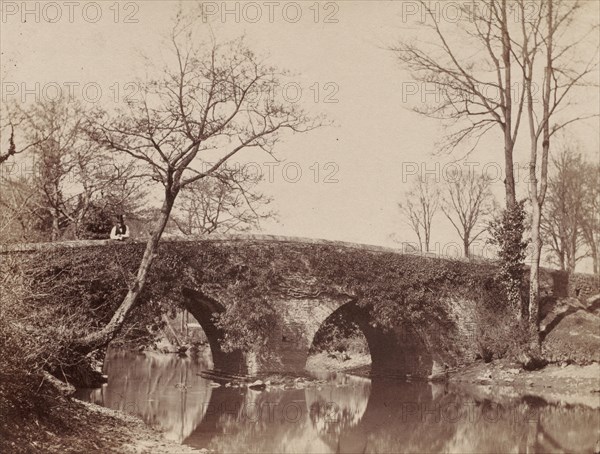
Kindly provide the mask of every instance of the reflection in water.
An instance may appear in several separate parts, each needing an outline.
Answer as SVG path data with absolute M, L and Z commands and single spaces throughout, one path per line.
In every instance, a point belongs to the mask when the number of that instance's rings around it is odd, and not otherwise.
M 600 416 L 597 410 L 583 406 L 568 406 L 548 403 L 540 398 L 529 396 L 489 400 L 485 397 L 444 386 L 379 379 L 375 381 L 342 374 L 333 374 L 325 385 L 303 389 L 275 389 L 259 392 L 243 388 L 223 387 L 213 388 L 210 382 L 197 374 L 211 366 L 206 358 L 181 358 L 173 355 L 141 354 L 113 351 L 107 358 L 105 369 L 110 382 L 98 390 L 80 390 L 79 397 L 105 406 L 138 414 L 148 423 L 162 429 L 169 438 L 192 446 L 227 453 L 241 452 L 322 453 L 421 452 L 593 452 L 598 435 Z
M 198 356 L 193 358 L 157 353 L 138 353 L 127 351 L 109 350 L 104 366 L 104 373 L 108 375 L 108 383 L 101 388 L 92 390 L 79 389 L 77 397 L 114 409 L 124 411 L 138 415 L 148 424 L 161 429 L 169 439 L 181 442 L 200 424 L 211 395 L 210 381 L 201 378 L 197 373 L 210 367 L 211 363 L 210 357 Z
M 310 420 L 319 435 L 327 439 L 332 438 L 337 439 L 339 435 L 358 425 L 366 410 L 371 390 L 371 380 L 347 375 L 341 374 L 329 377 L 330 381 L 329 385 L 324 387 L 306 389 L 305 393 L 306 403 Z

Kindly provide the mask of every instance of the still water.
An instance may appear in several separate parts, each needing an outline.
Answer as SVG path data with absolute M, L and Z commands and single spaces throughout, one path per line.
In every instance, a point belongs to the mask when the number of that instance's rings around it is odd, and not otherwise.
M 107 407 L 133 413 L 164 432 L 169 439 L 194 447 L 222 453 L 331 453 L 452 452 L 456 453 L 561 452 L 594 452 L 600 425 L 599 411 L 584 405 L 569 405 L 549 402 L 542 398 L 524 395 L 491 398 L 483 392 L 437 385 L 380 379 L 371 380 L 344 374 L 327 374 L 327 382 L 317 386 L 256 391 L 245 388 L 218 387 L 197 374 L 210 367 L 210 357 L 179 357 L 175 355 L 130 352 L 114 350 L 108 354 L 104 369 L 110 381 L 100 389 L 79 390 L 78 397 Z

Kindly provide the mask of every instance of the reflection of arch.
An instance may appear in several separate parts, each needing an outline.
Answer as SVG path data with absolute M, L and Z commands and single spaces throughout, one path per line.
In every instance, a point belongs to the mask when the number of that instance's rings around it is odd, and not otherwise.
M 222 387 L 213 389 L 209 397 L 204 404 L 204 416 L 194 430 L 184 441 L 185 444 L 195 447 L 206 447 L 214 437 L 223 436 L 223 430 L 224 418 L 229 416 L 234 420 L 239 419 L 240 412 L 243 411 L 244 394 L 239 389 Z
M 342 305 L 334 311 L 322 322 L 321 327 L 330 320 L 334 320 L 339 316 L 358 325 L 367 340 L 372 362 L 371 369 L 373 375 L 390 375 L 403 376 L 408 375 L 425 378 L 432 373 L 433 363 L 433 358 L 421 337 L 408 323 L 387 330 L 374 324 L 368 308 L 360 306 L 353 301 Z M 309 343 L 312 344 L 316 335 L 316 331 Z
M 331 445 L 331 437 L 337 437 L 342 433 L 350 431 L 359 424 L 364 415 L 368 404 L 371 391 L 371 380 L 366 378 L 343 374 L 335 376 L 335 382 L 325 387 L 313 387 L 305 389 L 305 397 L 308 414 L 313 426 L 329 445 Z
M 228 352 L 224 352 L 221 348 L 220 341 L 223 335 L 223 331 L 216 326 L 213 319 L 213 314 L 224 312 L 225 308 L 218 302 L 195 290 L 184 288 L 183 291 L 185 308 L 191 313 L 201 326 L 205 333 L 211 350 L 215 370 L 236 374 L 245 374 L 248 372 L 246 362 L 242 351 Z
M 431 384 L 419 381 L 411 383 L 385 379 L 374 379 L 371 383 L 371 390 L 367 407 L 359 423 L 350 430 L 343 431 L 336 440 L 338 452 L 392 452 L 396 451 L 407 452 L 444 452 L 444 443 L 454 432 L 456 425 L 434 423 L 437 414 L 436 410 L 443 397 L 434 398 Z
M 303 389 L 270 390 L 265 392 L 255 392 L 246 388 L 241 389 L 222 387 L 213 389 L 206 407 L 204 418 L 184 442 L 194 448 L 205 448 L 219 452 L 281 452 L 284 446 L 288 452 L 334 452 L 336 449 L 326 449 L 337 436 L 350 431 L 359 424 L 368 403 L 371 380 L 339 375 L 337 384 L 346 386 L 340 387 L 331 383 L 320 389 L 314 387 Z
M 213 389 L 203 420 L 184 442 L 192 447 L 213 449 L 218 452 L 279 452 L 284 445 L 291 452 L 393 452 L 404 446 L 408 452 L 442 452 L 445 444 L 455 433 L 456 424 L 432 424 L 439 413 L 436 404 L 444 401 L 445 395 L 434 397 L 431 384 L 420 382 L 408 383 L 389 380 L 371 380 L 339 375 L 350 381 L 339 388 L 335 384 L 324 385 L 323 389 L 313 388 L 266 392 L 253 394 L 250 390 L 221 387 Z M 304 406 L 300 414 L 285 410 Z

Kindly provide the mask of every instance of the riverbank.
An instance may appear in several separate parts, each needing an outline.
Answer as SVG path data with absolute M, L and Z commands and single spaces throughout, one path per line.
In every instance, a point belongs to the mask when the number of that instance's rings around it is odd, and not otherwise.
M 369 354 L 364 354 L 352 352 L 350 353 L 341 353 L 335 352 L 333 353 L 322 352 L 309 356 L 306 365 L 306 370 L 311 371 L 317 370 L 318 371 L 341 371 L 356 370 L 360 368 L 370 368 L 371 358 Z
M 508 361 L 495 361 L 490 363 L 479 362 L 457 371 L 448 374 L 449 383 L 477 385 L 481 389 L 495 395 L 501 394 L 506 396 L 523 395 L 543 396 L 546 401 L 553 401 L 565 404 L 578 404 L 600 408 L 600 363 L 595 363 L 584 365 L 551 364 L 535 371 L 525 371 L 516 363 Z
M 43 453 L 48 454 L 81 453 L 158 454 L 199 454 L 207 451 L 194 449 L 165 439 L 162 434 L 144 423 L 141 419 L 129 414 L 70 398 L 59 398 L 47 413 L 33 417 L 24 414 L 22 418 L 15 417 L 0 420 L 0 452 L 20 454 L 21 453 Z
M 437 377 L 435 382 L 474 386 L 480 390 L 489 391 L 490 395 L 502 394 L 508 397 L 519 395 L 543 395 L 546 400 L 561 402 L 565 404 L 581 404 L 600 409 L 600 363 L 592 363 L 587 365 L 563 364 L 550 364 L 536 371 L 525 371 L 520 364 L 506 360 L 498 360 L 488 363 L 480 361 L 463 368 L 457 369 Z M 350 374 L 364 377 L 372 378 L 369 366 L 362 366 L 357 368 L 344 371 Z

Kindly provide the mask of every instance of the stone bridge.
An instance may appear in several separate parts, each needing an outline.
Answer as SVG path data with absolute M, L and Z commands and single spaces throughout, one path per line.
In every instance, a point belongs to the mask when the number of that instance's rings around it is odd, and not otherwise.
M 309 350 L 316 333 L 326 321 L 340 318 L 356 323 L 365 335 L 372 360 L 372 374 L 426 377 L 451 367 L 470 362 L 478 355 L 477 332 L 487 328 L 481 325 L 481 309 L 488 304 L 501 306 L 501 292 L 493 286 L 493 263 L 485 261 L 474 262 L 403 253 L 395 249 L 331 241 L 257 235 L 212 236 L 197 238 L 164 238 L 147 285 L 151 287 L 165 286 L 198 321 L 208 338 L 215 368 L 231 374 L 254 374 L 270 372 L 298 373 L 304 370 Z M 30 261 L 38 266 L 57 268 L 62 279 L 75 263 L 82 268 L 72 279 L 92 281 L 97 273 L 105 273 L 102 263 L 129 263 L 128 268 L 133 272 L 144 247 L 143 241 L 115 242 L 100 240 L 0 246 L 0 259 L 6 262 L 9 257 Z M 228 334 L 215 326 L 214 315 L 226 312 L 231 305 L 242 304 L 246 296 L 274 308 L 265 344 L 260 351 L 223 351 L 222 341 Z M 548 278 L 546 292 L 556 291 L 556 279 Z M 580 293 L 582 288 L 565 290 Z M 60 292 L 60 286 L 54 286 L 52 291 Z M 78 298 L 65 293 L 64 298 Z M 248 319 L 254 315 L 249 309 Z

